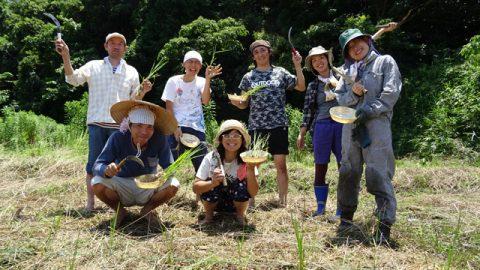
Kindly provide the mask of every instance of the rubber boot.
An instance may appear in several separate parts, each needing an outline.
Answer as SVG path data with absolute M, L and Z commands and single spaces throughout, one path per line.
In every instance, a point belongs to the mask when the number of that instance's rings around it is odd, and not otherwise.
M 328 189 L 329 191 L 328 185 L 325 185 L 321 186 L 315 186 L 314 189 L 316 199 L 317 203 L 317 210 L 315 214 L 314 212 L 314 216 L 323 215 L 325 211 L 326 204 L 328 196 Z

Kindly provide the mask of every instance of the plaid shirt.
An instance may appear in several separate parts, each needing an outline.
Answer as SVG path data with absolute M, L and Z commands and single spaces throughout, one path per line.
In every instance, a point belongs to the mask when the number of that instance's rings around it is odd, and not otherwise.
M 320 111 L 317 107 L 318 106 L 317 101 L 317 96 L 319 92 L 324 90 L 325 84 L 316 77 L 313 81 L 308 84 L 306 93 L 304 101 L 303 118 L 302 122 L 300 127 L 305 127 L 309 130 L 312 129 L 312 124 L 317 118 Z M 333 104 L 328 104 L 331 106 Z M 332 101 L 335 102 L 337 101 Z
M 107 56 L 102 60 L 93 60 L 76 70 L 70 75 L 66 75 L 66 82 L 76 87 L 87 82 L 88 86 L 89 96 L 87 118 L 87 124 L 98 123 L 115 123 L 110 114 L 110 107 L 118 101 L 131 99 L 137 86 L 139 85 L 139 75 L 135 68 L 129 65 L 122 59 L 115 73 Z

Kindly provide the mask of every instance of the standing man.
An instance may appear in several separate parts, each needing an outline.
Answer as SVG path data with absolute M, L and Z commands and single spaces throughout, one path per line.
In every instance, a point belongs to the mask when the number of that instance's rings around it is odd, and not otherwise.
M 71 63 L 70 58 L 69 48 L 63 39 L 56 40 L 55 45 L 55 49 L 61 56 L 63 60 L 66 82 L 76 87 L 87 82 L 89 95 L 87 117 L 87 122 L 89 137 L 89 148 L 88 161 L 86 167 L 87 202 L 85 210 L 90 211 L 94 209 L 94 195 L 91 184 L 93 164 L 102 150 L 107 140 L 112 133 L 117 130 L 119 126 L 111 117 L 109 111 L 111 106 L 118 101 L 132 99 L 142 99 L 145 94 L 151 90 L 152 84 L 148 81 L 144 81 L 139 91 L 136 91 L 139 85 L 139 75 L 135 68 L 127 64 L 123 58 L 128 47 L 126 39 L 122 34 L 114 32 L 107 35 L 105 39 L 104 47 L 108 54 L 108 56 L 101 60 L 94 60 L 89 62 L 78 69 L 74 70 Z
M 344 231 L 351 226 L 354 213 L 357 209 L 361 178 L 364 164 L 366 165 L 365 172 L 367 191 L 375 196 L 377 206 L 376 213 L 378 220 L 375 236 L 376 243 L 388 243 L 390 236 L 390 229 L 395 220 L 397 206 L 394 189 L 392 182 L 395 168 L 392 143 L 391 122 L 393 114 L 393 108 L 399 97 L 402 85 L 399 69 L 394 59 L 389 55 L 380 55 L 373 46 L 372 36 L 363 34 L 359 29 L 348 29 L 340 35 L 339 40 L 345 60 L 344 66 L 347 71 L 347 75 L 354 79 L 354 83 L 349 85 L 341 78 L 336 91 L 338 103 L 343 106 L 348 106 L 356 109 L 356 121 L 352 124 L 345 124 L 342 133 L 342 156 L 338 188 L 338 198 L 341 211 L 341 218 L 340 231 Z
M 301 65 L 302 59 L 301 55 L 297 52 L 292 53 L 292 58 L 295 68 L 296 76 L 293 75 L 284 68 L 271 65 L 270 59 L 272 54 L 270 43 L 264 40 L 256 40 L 250 46 L 250 50 L 256 67 L 251 71 L 245 74 L 240 82 L 239 89 L 246 92 L 250 89 L 259 86 L 264 86 L 264 88 L 251 95 L 246 102 L 236 101 L 232 101 L 232 104 L 240 109 L 245 109 L 250 106 L 250 111 L 248 125 L 249 132 L 253 138 L 259 135 L 263 137 L 268 136 L 268 151 L 273 156 L 277 174 L 277 181 L 279 193 L 279 205 L 285 208 L 287 204 L 288 182 L 288 176 L 286 162 L 286 157 L 289 153 L 288 148 L 289 144 L 288 139 L 288 120 L 285 109 L 286 103 L 286 90 L 292 90 L 305 91 L 305 79 L 303 74 Z

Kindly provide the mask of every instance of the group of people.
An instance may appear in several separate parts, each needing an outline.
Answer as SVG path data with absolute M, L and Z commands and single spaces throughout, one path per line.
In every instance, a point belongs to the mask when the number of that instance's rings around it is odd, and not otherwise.
M 387 242 L 390 236 L 390 227 L 395 222 L 396 202 L 392 182 L 394 163 L 390 126 L 393 108 L 401 90 L 400 74 L 394 59 L 388 55 L 381 55 L 374 47 L 373 40 L 382 33 L 394 29 L 395 25 L 391 24 L 372 37 L 354 29 L 345 30 L 339 38 L 345 63 L 341 69 L 345 74 L 340 76 L 332 71 L 332 52 L 320 46 L 312 48 L 305 60 L 305 67 L 315 75 L 315 79 L 306 86 L 302 68 L 302 56 L 296 51 L 291 52 L 296 75 L 283 68 L 271 65 L 272 48 L 267 40 L 255 40 L 249 48 L 256 67 L 243 76 L 238 87 L 241 91 L 262 87 L 245 101 L 230 101 L 240 109 L 250 108 L 248 128 L 236 120 L 226 120 L 221 124 L 214 141 L 214 149 L 208 153 L 204 143 L 200 144 L 198 153 L 192 160 L 196 174 L 193 189 L 205 209 L 205 217 L 199 224 L 212 223 L 215 211 L 228 211 L 234 213 L 239 224 L 246 224 L 245 214 L 259 190 L 257 163 L 244 163 L 239 154 L 247 150 L 253 138 L 268 138 L 268 152 L 274 157 L 280 206 L 287 207 L 288 179 L 286 158 L 289 152 L 288 131 L 288 120 L 285 109 L 287 90 L 306 91 L 303 121 L 297 141 L 297 147 L 303 148 L 307 131 L 312 133 L 315 164 L 314 190 L 317 201 L 316 215 L 324 214 L 329 189 L 325 179 L 331 152 L 335 155 L 339 170 L 337 213 L 341 216 L 340 230 L 345 231 L 351 228 L 354 213 L 357 207 L 360 184 L 364 163 L 368 191 L 374 195 L 377 205 L 378 225 L 376 239 L 381 242 Z M 181 183 L 172 175 L 157 189 L 142 189 L 136 186 L 135 178 L 141 175 L 155 173 L 159 164 L 165 170 L 186 148 L 179 142 L 183 133 L 190 133 L 205 142 L 205 123 L 201 104 L 208 104 L 211 92 L 210 80 L 222 73 L 222 66 L 206 66 L 204 78 L 198 75 L 202 67 L 202 57 L 196 50 L 185 53 L 182 65 L 185 73 L 168 78 L 162 97 L 167 109 L 140 99 L 153 88 L 150 81 L 140 83 L 137 71 L 123 60 L 127 47 L 126 37 L 116 32 L 106 36 L 104 45 L 108 55 L 102 60 L 91 61 L 76 70 L 72 68 L 68 46 L 62 39 L 56 40 L 56 50 L 62 57 L 67 82 L 75 86 L 88 82 L 89 96 L 87 122 L 89 134 L 89 154 L 86 168 L 87 210 L 94 210 L 94 195 L 117 212 L 117 223 L 120 224 L 127 214 L 126 206 L 141 205 L 140 215 L 149 219 L 156 218 L 154 209 L 174 197 Z M 329 109 L 339 105 L 356 109 L 356 121 L 352 124 L 339 124 L 330 118 Z M 123 160 L 130 156 L 136 156 L 144 163 Z

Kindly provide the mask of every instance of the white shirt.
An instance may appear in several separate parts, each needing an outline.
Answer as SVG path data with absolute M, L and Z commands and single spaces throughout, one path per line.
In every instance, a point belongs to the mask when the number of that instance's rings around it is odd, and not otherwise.
M 202 180 L 206 180 L 213 176 L 213 172 L 215 168 L 219 168 L 218 160 L 213 154 L 213 152 L 209 152 L 204 158 L 195 176 Z M 224 161 L 223 165 L 225 173 L 225 177 L 228 179 L 233 180 L 239 177 L 238 174 L 240 167 L 236 159 L 229 163 L 225 162 Z M 254 172 L 257 177 L 259 173 L 257 167 L 255 167 Z M 245 167 L 245 164 L 241 165 Z
M 107 56 L 102 60 L 94 60 L 75 70 L 72 75 L 66 75 L 66 82 L 76 87 L 87 82 L 89 94 L 87 117 L 87 124 L 98 123 L 115 123 L 110 114 L 110 107 L 119 101 L 131 99 L 137 86 L 140 84 L 137 70 L 133 67 L 129 65 L 122 59 L 114 74 L 110 61 Z
M 197 75 L 194 80 L 190 82 L 184 82 L 182 78 L 184 75 L 177 75 L 169 78 L 165 86 L 161 99 L 164 101 L 169 101 L 173 102 L 173 112 L 179 126 L 188 127 L 192 128 L 201 132 L 205 132 L 205 125 L 201 98 L 206 79 Z

